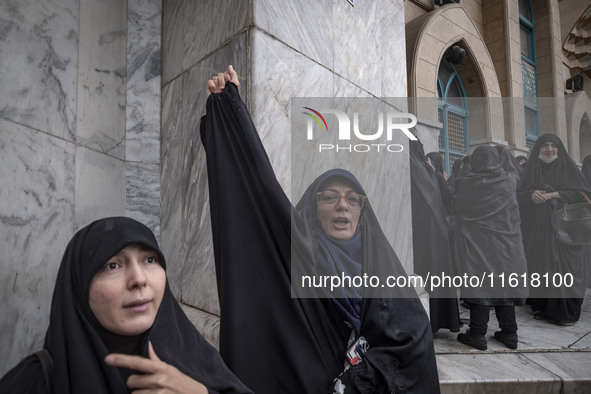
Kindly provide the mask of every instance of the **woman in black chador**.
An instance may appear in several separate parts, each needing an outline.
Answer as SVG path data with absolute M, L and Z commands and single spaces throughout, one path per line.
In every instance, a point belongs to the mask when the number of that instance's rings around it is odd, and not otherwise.
M 238 77 L 230 65 L 227 72 L 212 78 L 208 85 L 207 115 L 201 120 L 201 137 L 206 150 L 215 259 L 221 310 L 220 351 L 229 367 L 255 392 L 264 394 L 289 393 L 439 393 L 439 386 L 431 333 L 427 316 L 413 289 L 401 289 L 393 298 L 376 296 L 363 287 L 333 292 L 321 289 L 311 298 L 296 297 L 307 289 L 298 286 L 302 275 L 384 275 L 405 275 L 400 263 L 383 233 L 361 185 L 350 172 L 339 169 L 323 173 L 310 185 L 294 209 L 278 183 L 247 110 L 238 93 Z M 346 351 L 355 343 L 360 344 L 348 356 Z M 293 295 L 290 282 L 293 278 Z
M 450 223 L 447 219 L 450 217 L 442 198 L 437 174 L 433 166 L 428 164 L 425 157 L 422 143 L 418 140 L 409 142 L 410 149 L 411 194 L 413 233 L 413 255 L 415 272 L 425 278 L 429 275 L 441 277 L 442 274 L 452 275 L 452 259 L 449 229 Z M 456 288 L 450 286 L 446 288 L 436 288 L 429 292 L 429 309 L 432 332 L 436 333 L 441 328 L 448 329 L 452 332 L 459 332 L 462 324 L 460 320 Z M 441 158 L 440 153 L 436 153 L 437 157 Z M 461 159 L 456 162 L 461 163 Z
M 553 134 L 545 134 L 539 137 L 532 149 L 532 153 L 518 187 L 518 197 L 520 206 L 525 254 L 527 258 L 529 275 L 539 275 L 543 285 L 537 288 L 531 288 L 529 302 L 537 320 L 545 320 L 562 325 L 571 325 L 579 319 L 585 290 L 584 277 L 584 247 L 560 244 L 557 240 L 553 226 L 553 215 L 566 202 L 570 203 L 586 201 L 580 192 L 584 192 L 591 197 L 591 188 L 581 172 L 567 153 L 559 137 Z M 552 278 L 557 274 L 563 278 L 570 273 L 574 281 L 572 288 L 546 288 L 544 276 L 547 273 L 552 285 Z
M 170 291 L 166 277 L 164 257 L 151 230 L 133 219 L 122 217 L 113 217 L 99 220 L 78 231 L 67 246 L 59 271 L 54 292 L 44 352 L 28 356 L 0 380 L 0 393 L 109 394 L 122 394 L 131 392 L 208 393 L 251 393 L 226 366 L 217 351 L 200 335 L 186 316 Z
M 523 249 L 518 205 L 516 195 L 517 176 L 511 171 L 512 166 L 506 163 L 506 167 L 502 166 L 498 150 L 491 146 L 480 146 L 472 153 L 470 163 L 463 168 L 455 184 L 455 196 L 453 202 L 453 209 L 456 216 L 456 232 L 454 241 L 456 256 L 454 260 L 457 265 L 456 274 L 477 278 L 484 283 L 471 282 L 461 290 L 464 301 L 470 304 L 470 331 L 458 335 L 458 341 L 484 351 L 487 347 L 486 335 L 488 324 L 490 307 L 494 305 L 500 329 L 493 336 L 511 349 L 517 348 L 517 328 L 514 305 L 524 305 L 527 290 L 525 286 L 511 288 L 508 284 L 509 276 L 520 278 L 526 273 L 526 262 Z M 501 286 L 500 274 L 505 276 L 505 287 Z

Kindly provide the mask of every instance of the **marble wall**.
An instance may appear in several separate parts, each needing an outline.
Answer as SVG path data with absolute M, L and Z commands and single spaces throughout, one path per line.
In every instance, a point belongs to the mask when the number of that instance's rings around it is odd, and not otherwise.
M 205 113 L 205 81 L 231 63 L 240 75 L 241 95 L 247 104 L 277 176 L 288 196 L 292 195 L 292 162 L 285 157 L 291 157 L 291 116 L 290 101 L 292 97 L 406 97 L 406 79 L 403 0 L 383 0 L 371 2 L 360 2 L 353 7 L 345 0 L 278 2 L 273 0 L 186 2 L 175 0 L 164 0 L 163 5 L 163 53 L 161 213 L 162 221 L 162 247 L 174 266 L 168 271 L 175 291 L 184 303 L 214 315 L 220 315 L 213 266 L 205 157 L 198 133 L 199 117 Z M 389 190 L 396 186 L 396 193 L 384 194 L 382 190 L 376 190 L 373 205 L 383 214 L 397 219 L 389 224 L 388 235 L 403 263 L 409 268 L 412 257 L 410 222 L 410 188 L 408 176 L 408 154 L 402 153 L 397 156 L 386 171 L 400 174 L 395 181 L 382 182 L 381 188 Z M 215 327 L 209 330 L 205 321 L 199 318 L 199 326 L 209 332 L 215 332 Z M 368 174 L 376 169 L 364 168 Z
M 26 0 L 7 0 L 0 3 L 0 182 L 0 248 L 3 252 L 0 264 L 0 376 L 26 355 L 41 347 L 47 324 L 54 281 L 65 246 L 77 229 L 102 216 L 126 215 L 138 218 L 159 233 L 160 22 L 161 18 L 161 0 L 107 0 L 99 2 L 91 0 L 52 0 L 41 2 Z
M 160 157 L 161 83 L 161 41 L 162 19 L 162 0 L 127 0 L 126 96 L 125 153 L 126 170 L 126 215 L 134 218 L 150 227 L 159 239 L 160 233 Z

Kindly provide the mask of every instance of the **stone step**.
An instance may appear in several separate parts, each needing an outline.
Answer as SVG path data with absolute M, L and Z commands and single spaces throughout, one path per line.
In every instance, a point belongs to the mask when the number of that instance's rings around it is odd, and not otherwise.
M 519 393 L 533 393 L 537 394 L 556 393 L 591 393 L 591 290 L 588 288 L 580 320 L 573 326 L 565 327 L 534 319 L 531 310 L 528 306 L 516 307 L 519 340 L 518 349 L 509 351 L 504 345 L 492 338 L 494 331 L 498 330 L 496 318 L 492 309 L 489 324 L 489 330 L 487 334 L 488 346 L 487 351 L 480 351 L 459 343 L 456 338 L 457 334 L 442 330 L 435 334 L 435 347 L 442 393 L 500 393 L 504 394 Z M 469 320 L 469 310 L 460 306 L 461 318 Z M 465 332 L 468 327 L 464 326 L 461 331 Z

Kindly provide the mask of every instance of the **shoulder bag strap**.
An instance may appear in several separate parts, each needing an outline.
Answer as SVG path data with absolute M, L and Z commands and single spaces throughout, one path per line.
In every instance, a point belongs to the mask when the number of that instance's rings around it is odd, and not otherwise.
M 590 206 L 591 204 L 591 200 L 587 195 L 585 192 L 581 191 L 579 191 L 581 195 L 582 194 L 585 198 L 586 200 L 589 204 Z
M 34 353 L 39 359 L 42 365 L 43 370 L 46 384 L 47 393 L 51 394 L 51 374 L 53 366 L 53 362 L 50 354 L 47 349 L 43 349 Z

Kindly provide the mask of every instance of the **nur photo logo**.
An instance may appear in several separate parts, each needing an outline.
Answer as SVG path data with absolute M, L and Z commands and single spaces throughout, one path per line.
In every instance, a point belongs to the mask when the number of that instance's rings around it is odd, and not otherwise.
M 330 151 L 339 152 L 343 151 L 364 153 L 369 152 L 389 152 L 394 153 L 403 151 L 403 145 L 395 143 L 390 143 L 393 139 L 395 133 L 401 132 L 412 141 L 417 139 L 410 130 L 417 125 L 417 118 L 412 114 L 392 111 L 388 112 L 379 112 L 371 114 L 363 113 L 364 119 L 377 120 L 377 126 L 370 127 L 365 124 L 360 125 L 360 115 L 358 111 L 352 112 L 352 118 L 344 111 L 332 108 L 326 109 L 316 109 L 306 106 L 302 113 L 308 117 L 306 131 L 307 140 L 311 141 L 315 140 L 315 128 L 317 133 L 336 133 L 338 143 L 318 143 L 318 152 Z M 329 129 L 325 115 L 334 115 L 338 124 L 336 131 Z M 352 144 L 356 140 L 363 141 L 363 143 Z M 388 143 L 379 142 L 385 138 Z

